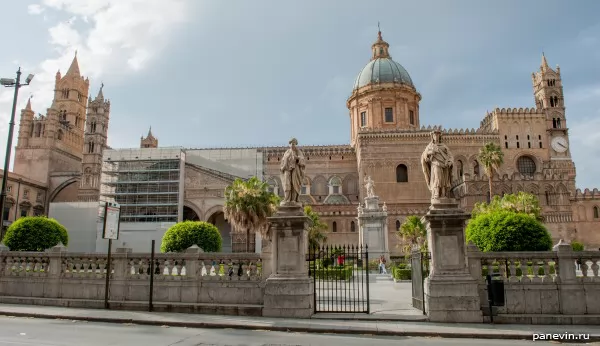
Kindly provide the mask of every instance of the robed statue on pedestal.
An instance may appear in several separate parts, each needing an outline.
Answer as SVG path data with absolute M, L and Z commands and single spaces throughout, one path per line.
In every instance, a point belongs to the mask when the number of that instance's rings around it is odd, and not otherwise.
M 281 161 L 280 167 L 281 173 L 281 178 L 284 190 L 284 198 L 281 203 L 282 206 L 289 206 L 300 205 L 299 200 L 299 196 L 301 192 L 301 187 L 303 183 L 305 175 L 305 158 L 301 150 L 297 148 L 298 142 L 296 138 L 293 138 L 289 141 L 290 147 L 285 153 Z
M 431 196 L 432 200 L 436 200 L 446 198 L 451 198 L 450 189 L 451 191 L 453 165 L 454 159 L 452 154 L 447 146 L 441 142 L 441 132 L 438 130 L 431 132 L 431 141 L 427 146 L 421 157 L 421 163 L 427 185 L 431 192 Z

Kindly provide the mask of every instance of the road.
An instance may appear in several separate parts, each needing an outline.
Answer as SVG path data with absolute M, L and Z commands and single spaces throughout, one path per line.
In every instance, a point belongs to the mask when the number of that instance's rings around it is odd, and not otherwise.
M 98 323 L 77 321 L 6 317 L 0 316 L 0 346 L 115 346 L 119 345 L 130 346 L 215 346 L 220 345 L 236 346 L 241 345 L 298 346 L 302 345 L 351 346 L 415 345 L 422 346 L 439 345 L 443 346 L 476 345 L 496 346 L 505 345 L 517 346 L 533 344 L 533 341 L 455 339 L 400 337 L 380 337 L 369 335 L 338 335 L 291 333 L 245 330 L 223 329 L 205 329 L 171 328 L 156 326 Z M 535 344 L 544 344 L 538 341 Z

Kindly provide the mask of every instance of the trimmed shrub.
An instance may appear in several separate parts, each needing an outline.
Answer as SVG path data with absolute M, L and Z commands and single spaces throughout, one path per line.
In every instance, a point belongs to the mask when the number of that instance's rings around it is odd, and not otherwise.
M 311 277 L 315 277 L 319 279 L 326 280 L 348 280 L 352 278 L 354 270 L 350 265 L 345 267 L 336 267 L 320 268 L 313 271 L 311 267 Z
M 394 279 L 399 280 L 411 280 L 412 274 L 412 273 L 411 269 L 395 267 L 392 270 L 392 274 Z
M 54 219 L 41 216 L 21 217 L 10 225 L 3 239 L 5 245 L 12 251 L 43 251 L 61 243 L 67 247 L 69 239 L 67 229 Z
M 478 215 L 468 223 L 466 230 L 466 237 L 467 241 L 471 241 L 483 252 L 518 251 L 548 251 L 552 249 L 552 242 L 551 235 L 541 222 L 531 215 L 504 210 L 499 210 L 488 213 L 483 213 Z
M 184 221 L 171 226 L 165 233 L 162 239 L 161 248 L 161 252 L 180 252 L 184 251 L 190 247 L 196 245 L 206 252 L 220 252 L 222 245 L 222 238 L 217 227 L 208 222 L 200 221 Z
M 584 245 L 582 243 L 575 241 L 571 243 L 572 249 L 572 251 L 576 251 L 574 252 L 580 251 L 584 251 Z

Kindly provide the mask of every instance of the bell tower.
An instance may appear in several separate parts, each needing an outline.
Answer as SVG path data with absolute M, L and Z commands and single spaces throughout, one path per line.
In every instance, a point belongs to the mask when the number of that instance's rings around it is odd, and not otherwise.
M 546 115 L 547 138 L 549 145 L 549 153 L 551 159 L 560 160 L 570 160 L 571 156 L 570 152 L 568 136 L 568 130 L 565 112 L 564 96 L 560 68 L 558 64 L 555 70 L 550 67 L 544 54 L 542 54 L 542 59 L 539 71 L 532 74 L 532 79 L 536 108 L 543 110 Z
M 50 174 L 54 172 L 79 172 L 83 154 L 84 127 L 89 85 L 89 80 L 81 75 L 76 52 L 72 62 L 64 77 L 59 70 L 55 77 L 54 98 L 45 115 L 39 114 L 36 118 L 29 103 L 26 108 L 21 119 L 19 138 L 15 151 L 14 172 L 26 176 L 43 183 L 48 183 Z
M 103 91 L 103 83 L 95 99 L 89 99 L 85 127 L 85 136 L 83 156 L 83 160 L 81 168 L 82 172 L 82 178 L 80 182 L 78 197 L 79 201 L 95 201 L 99 200 L 100 186 L 100 179 L 102 168 L 102 159 L 103 151 L 107 146 L 107 139 L 110 109 L 110 101 L 104 98 Z

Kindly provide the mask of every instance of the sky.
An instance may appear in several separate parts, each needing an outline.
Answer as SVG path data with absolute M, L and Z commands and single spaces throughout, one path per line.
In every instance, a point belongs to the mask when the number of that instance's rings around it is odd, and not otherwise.
M 552 67 L 561 66 L 572 156 L 577 168 L 577 187 L 584 188 L 600 187 L 600 39 L 600 1 L 518 0 L 492 1 L 471 0 L 291 1 L 269 0 L 251 1 L 185 0 L 0 0 L 0 13 L 4 13 L 1 41 L 0 77 L 12 77 L 20 65 L 25 75 L 35 73 L 32 85 L 20 89 L 18 109 L 23 108 L 31 95 L 34 112 L 44 114 L 51 103 L 55 71 L 66 72 L 77 49 L 81 72 L 91 80 L 90 93 L 94 98 L 103 82 L 105 97 L 111 99 L 109 145 L 114 148 L 139 147 L 139 139 L 151 127 L 161 146 L 206 147 L 249 147 L 284 145 L 294 135 L 303 145 L 349 144 L 350 127 L 346 102 L 357 74 L 370 59 L 370 47 L 376 38 L 378 21 L 393 59 L 405 66 L 423 99 L 420 104 L 421 124 L 440 125 L 446 128 L 477 128 L 487 111 L 497 107 L 534 107 L 531 74 L 539 68 L 543 51 Z M 0 89 L 0 163 L 4 160 L 13 89 Z M 18 114 L 13 147 L 17 140 Z

